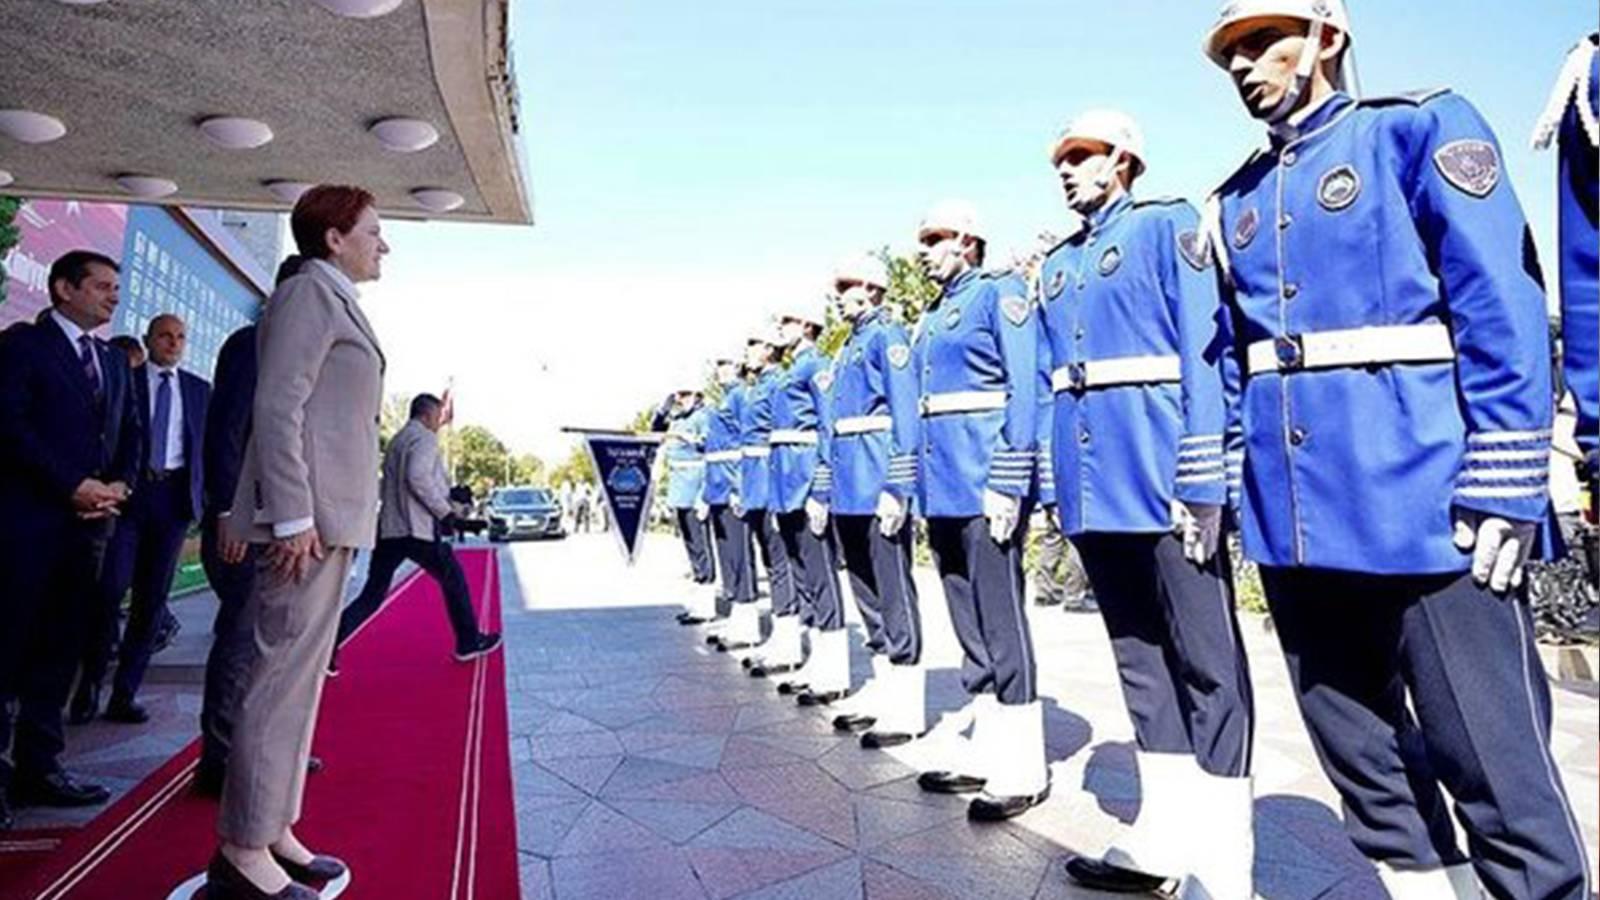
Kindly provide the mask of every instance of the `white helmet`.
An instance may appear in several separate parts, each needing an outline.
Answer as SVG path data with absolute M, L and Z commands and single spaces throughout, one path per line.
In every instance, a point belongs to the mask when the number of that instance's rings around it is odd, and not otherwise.
M 1345 35 L 1347 42 L 1353 40 L 1348 13 L 1343 0 L 1228 0 L 1221 9 L 1218 19 L 1209 32 L 1203 44 L 1204 53 L 1217 65 L 1226 68 L 1229 62 L 1224 53 L 1242 23 L 1269 17 L 1287 17 L 1338 30 Z
M 988 236 L 973 205 L 965 201 L 952 199 L 939 202 L 932 207 L 923 218 L 918 229 L 918 239 L 930 233 L 948 231 L 986 241 Z
M 815 326 L 820 328 L 825 326 L 824 315 L 803 310 L 799 307 L 789 307 L 779 314 L 778 323 L 780 337 L 782 324 L 787 321 L 794 321 Z
M 1075 117 L 1052 145 L 1051 162 L 1058 165 L 1061 159 L 1072 145 L 1085 142 L 1091 142 L 1104 145 L 1112 149 L 1113 154 L 1120 151 L 1132 159 L 1135 178 L 1145 170 L 1144 141 L 1142 131 L 1132 117 L 1118 110 L 1106 109 L 1092 109 Z
M 887 267 L 881 258 L 874 254 L 867 253 L 845 257 L 836 264 L 833 271 L 833 282 L 856 282 L 868 286 L 875 286 L 886 290 L 889 286 L 889 277 Z

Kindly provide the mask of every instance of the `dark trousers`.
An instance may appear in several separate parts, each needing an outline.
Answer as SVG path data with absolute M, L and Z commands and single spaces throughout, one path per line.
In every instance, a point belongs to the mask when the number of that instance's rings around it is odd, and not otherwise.
M 255 575 L 258 546 L 251 543 L 241 563 L 231 564 L 220 559 L 214 519 L 208 516 L 202 525 L 201 558 L 210 586 L 219 601 L 213 628 L 213 642 L 207 657 L 200 723 L 202 747 L 200 766 L 220 771 L 226 764 L 239 703 L 248 685 L 248 679 L 257 654 L 253 636 L 253 624 L 244 613 Z
M 1262 568 L 1263 583 L 1305 722 L 1324 768 L 1343 800 L 1345 826 L 1355 844 L 1369 857 L 1403 866 L 1429 866 L 1459 860 L 1439 783 L 1454 797 L 1456 818 L 1464 828 L 1476 875 L 1495 898 L 1586 898 L 1584 846 L 1549 750 L 1551 703 L 1525 598 L 1504 598 L 1476 585 L 1469 575 L 1379 576 L 1303 568 Z
M 699 584 L 711 584 L 715 579 L 712 552 L 711 526 L 709 520 L 703 522 L 696 517 L 693 508 L 680 508 L 675 510 L 676 524 L 683 541 L 690 564 L 694 581 Z
M 784 547 L 776 525 L 776 516 L 765 510 L 746 510 L 744 517 L 749 531 L 755 541 L 762 564 L 766 570 L 773 615 L 796 615 L 799 611 L 799 596 Z
M 1158 753 L 1192 753 L 1203 770 L 1215 775 L 1235 777 L 1248 775 L 1253 726 L 1253 701 L 1247 661 L 1235 614 L 1230 562 L 1224 549 L 1203 569 L 1184 558 L 1181 540 L 1173 534 L 1089 533 L 1073 537 L 1099 602 L 1100 612 L 1110 637 L 1126 702 L 1140 750 Z
M 808 625 L 824 631 L 837 631 L 845 626 L 835 558 L 827 531 L 821 537 L 811 532 L 807 513 L 803 510 L 774 514 L 776 526 L 801 609 L 802 620 Z
M 928 537 L 956 633 L 964 652 L 962 683 L 967 692 L 974 695 L 992 691 L 1004 705 L 1027 704 L 1037 699 L 1036 667 L 1025 609 L 1022 550 L 1027 527 L 1027 509 L 1023 509 L 1016 530 L 1003 545 L 992 540 L 985 516 L 928 518 Z
M 867 633 L 867 646 L 872 652 L 885 654 L 896 665 L 916 664 L 920 659 L 921 629 L 918 594 L 912 575 L 912 524 L 909 516 L 894 539 L 880 534 L 877 516 L 842 515 L 833 517 L 846 569 Z
M 744 519 L 734 514 L 730 505 L 712 505 L 710 517 L 722 581 L 721 596 L 733 603 L 753 602 L 756 598 L 753 562 L 751 556 L 752 544 L 748 526 Z
M 142 484 L 122 517 L 115 523 L 106 552 L 97 608 L 90 624 L 91 636 L 85 655 L 83 679 L 98 685 L 104 678 L 116 632 L 121 599 L 131 590 L 129 618 L 118 650 L 118 662 L 112 698 L 130 702 L 137 693 L 154 650 L 155 633 L 166 613 L 171 586 L 191 518 L 188 470 L 180 470 L 165 479 Z
M 409 537 L 379 538 L 371 556 L 366 580 L 360 594 L 340 615 L 336 646 L 343 644 L 382 604 L 388 594 L 395 572 L 404 561 L 411 560 L 439 583 L 458 650 L 469 649 L 480 635 L 466 580 L 450 544 L 438 539 L 430 541 Z
M 43 515 L 27 515 L 35 511 L 2 510 L 0 515 L 10 516 L 12 525 L 25 521 L 35 524 L 27 533 L 0 534 L 0 792 L 12 782 L 14 772 L 27 779 L 58 772 L 65 741 L 63 714 L 82 657 L 84 620 L 98 596 L 98 586 L 108 535 L 108 523 L 85 523 L 54 509 Z

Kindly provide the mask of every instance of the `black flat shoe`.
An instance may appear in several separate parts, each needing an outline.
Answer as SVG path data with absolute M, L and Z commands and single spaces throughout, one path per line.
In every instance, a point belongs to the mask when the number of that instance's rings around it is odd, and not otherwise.
M 985 794 L 971 800 L 968 809 L 968 819 L 976 821 L 1002 821 L 1015 817 L 1044 802 L 1051 795 L 1048 784 L 1041 792 L 1031 795 L 996 797 Z
M 842 714 L 832 719 L 832 726 L 837 731 L 851 733 L 860 733 L 870 730 L 876 721 L 875 717 L 869 715 L 853 714 Z
M 740 660 L 741 668 L 749 669 L 758 664 L 754 656 L 749 657 L 746 657 Z
M 1065 862 L 1065 870 L 1068 877 L 1074 882 L 1085 887 L 1106 892 L 1132 894 L 1159 894 L 1171 884 L 1171 880 L 1142 872 L 1114 865 L 1097 858 L 1082 856 L 1072 856 Z
M 705 645 L 713 646 L 720 645 L 721 641 L 721 637 L 717 635 L 708 635 L 704 640 Z
M 273 858 L 295 882 L 314 887 L 320 887 L 344 875 L 348 868 L 342 861 L 334 857 L 321 855 L 314 855 L 312 860 L 306 864 L 295 863 L 273 852 Z
M 839 690 L 835 691 L 815 691 L 809 689 L 797 696 L 797 704 L 804 707 L 829 705 L 848 696 L 848 691 Z
M 112 794 L 103 786 L 79 782 L 64 772 L 57 772 L 37 779 L 30 779 L 13 784 L 11 788 L 11 801 L 18 806 L 39 806 L 63 808 L 75 808 L 99 805 L 108 802 Z
M 293 881 L 280 891 L 270 894 L 255 885 L 218 851 L 212 858 L 207 868 L 207 881 L 205 891 L 206 900 L 319 900 L 320 892 L 310 887 Z
M 918 784 L 921 789 L 932 793 L 961 794 L 980 791 L 986 783 L 985 778 L 946 771 L 935 771 L 921 774 L 918 778 Z
M 792 673 L 800 668 L 800 664 L 762 664 L 750 667 L 748 674 L 754 678 L 765 678 L 775 675 Z
M 809 686 L 801 682 L 789 681 L 778 683 L 777 690 L 780 695 L 797 695 L 805 692 L 809 690 Z
M 860 746 L 864 749 L 886 749 L 907 744 L 913 740 L 915 736 L 908 733 L 880 731 L 868 731 L 860 736 Z
M 455 660 L 459 662 L 468 662 L 487 655 L 501 649 L 503 642 L 500 633 L 481 633 L 470 646 L 457 649 L 454 655 Z
M 143 724 L 149 721 L 150 715 L 147 709 L 142 705 L 133 700 L 119 700 L 114 698 L 108 705 L 102 717 L 108 721 L 123 724 Z

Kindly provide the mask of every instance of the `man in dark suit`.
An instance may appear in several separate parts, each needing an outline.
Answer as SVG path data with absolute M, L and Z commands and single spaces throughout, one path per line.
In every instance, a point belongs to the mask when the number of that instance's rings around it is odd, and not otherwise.
M 180 368 L 187 337 L 185 322 L 175 314 L 161 314 L 151 320 L 144 338 L 149 357 L 132 378 L 137 407 L 142 414 L 144 458 L 140 492 L 114 527 L 105 560 L 93 637 L 72 709 L 72 721 L 88 721 L 97 712 L 100 689 L 109 660 L 121 600 L 131 587 L 130 615 L 120 646 L 112 695 L 104 716 L 111 721 L 137 725 L 148 720 L 148 712 L 135 698 L 155 647 L 157 628 L 167 615 L 167 603 L 185 535 L 203 507 L 203 445 L 211 387 L 204 379 Z
M 74 806 L 101 804 L 110 797 L 106 788 L 77 781 L 63 770 L 59 759 L 65 743 L 62 714 L 79 660 L 86 606 L 94 595 L 109 525 L 130 495 L 139 464 L 138 419 L 126 358 L 89 334 L 111 320 L 118 301 L 118 265 L 110 258 L 88 251 L 72 251 L 55 261 L 48 278 L 53 307 L 40 321 L 9 336 L 0 357 L 0 790 L 0 830 L 12 824 L 8 804 Z

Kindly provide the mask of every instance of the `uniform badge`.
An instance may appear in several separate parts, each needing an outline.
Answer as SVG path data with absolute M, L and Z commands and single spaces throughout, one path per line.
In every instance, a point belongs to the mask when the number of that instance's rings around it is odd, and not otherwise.
M 832 370 L 828 369 L 820 372 L 814 376 L 813 380 L 818 389 L 825 393 L 829 391 L 834 381 L 834 374 Z
M 1053 299 L 1060 295 L 1065 286 L 1066 278 L 1066 274 L 1064 269 L 1058 269 L 1053 274 L 1046 288 L 1046 295 L 1047 299 Z
M 946 317 L 945 324 L 947 330 L 952 330 L 956 327 L 960 320 L 960 312 L 959 308 L 952 308 Z
M 1319 181 L 1317 195 L 1319 203 L 1327 210 L 1336 212 L 1347 208 L 1355 201 L 1361 190 L 1361 180 L 1359 175 L 1351 165 L 1340 165 L 1326 172 Z
M 1259 226 L 1259 216 L 1255 208 L 1250 208 L 1241 215 L 1234 230 L 1233 243 L 1236 249 L 1243 250 L 1252 242 L 1257 233 Z
M 1122 253 L 1118 247 L 1114 246 L 1107 249 L 1100 258 L 1098 265 L 1099 273 L 1103 276 L 1108 276 L 1112 274 L 1120 267 L 1122 260 Z
M 1000 304 L 1001 311 L 1006 319 L 1016 326 L 1022 325 L 1027 319 L 1029 313 L 1030 305 L 1025 297 L 1012 295 L 1001 299 Z
M 1197 271 L 1204 271 L 1210 264 L 1210 245 L 1200 233 L 1194 230 L 1178 233 L 1176 240 L 1180 255 L 1187 264 Z
M 904 368 L 909 362 L 911 356 L 911 352 L 909 346 L 902 344 L 895 344 L 888 348 L 886 354 L 889 361 L 894 368 Z
M 1463 139 L 1450 142 L 1439 148 L 1434 155 L 1434 162 L 1447 181 L 1456 188 L 1474 197 L 1483 198 L 1489 195 L 1498 184 L 1500 173 L 1500 163 L 1494 146 L 1486 141 L 1474 139 Z

